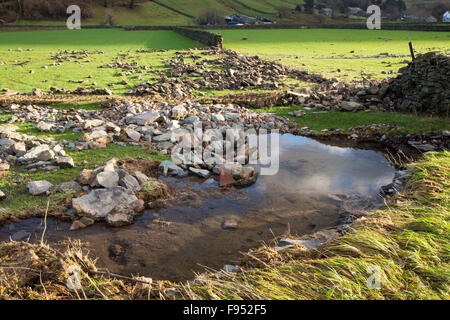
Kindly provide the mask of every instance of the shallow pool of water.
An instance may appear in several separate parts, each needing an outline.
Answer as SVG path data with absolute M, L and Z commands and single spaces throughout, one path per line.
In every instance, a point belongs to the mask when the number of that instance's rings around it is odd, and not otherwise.
M 154 279 L 183 280 L 194 278 L 194 272 L 202 272 L 205 266 L 218 270 L 226 264 L 236 264 L 245 252 L 288 231 L 295 235 L 309 234 L 324 228 L 338 225 L 341 203 L 328 195 L 333 194 L 362 195 L 371 196 L 377 202 L 379 187 L 391 183 L 395 170 L 380 152 L 329 146 L 307 138 L 284 134 L 280 139 L 280 170 L 276 176 L 260 176 L 256 184 L 241 190 L 220 190 L 216 181 L 198 179 L 193 177 L 182 179 L 165 178 L 175 189 L 177 200 L 172 206 L 159 210 L 148 211 L 136 219 L 133 225 L 122 228 L 108 228 L 102 223 L 74 232 L 69 231 L 70 224 L 49 219 L 45 239 L 50 244 L 69 238 L 83 240 L 91 251 L 91 255 L 99 258 L 98 265 L 116 273 L 150 276 Z M 30 241 L 40 241 L 43 227 L 42 218 L 32 218 L 0 228 L 0 240 L 5 241 L 14 233 L 24 229 L 31 234 Z M 236 229 L 224 229 L 224 222 L 237 225 Z

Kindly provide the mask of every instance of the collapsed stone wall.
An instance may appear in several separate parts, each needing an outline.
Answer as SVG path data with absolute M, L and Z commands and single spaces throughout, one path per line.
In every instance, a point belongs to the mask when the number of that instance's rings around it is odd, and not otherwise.
M 430 52 L 419 56 L 406 67 L 399 70 L 401 74 L 390 83 L 381 86 L 380 92 L 386 102 L 392 104 L 397 111 L 428 114 L 449 117 L 450 97 L 450 85 L 449 81 L 450 67 L 450 57 L 445 55 Z
M 223 48 L 223 38 L 219 35 L 212 32 L 201 30 L 191 28 L 175 27 L 174 26 L 173 31 L 174 31 L 181 35 L 211 47 Z
M 268 108 L 276 106 L 284 106 L 295 105 L 299 104 L 298 98 L 304 95 L 302 95 L 287 91 L 285 92 L 278 92 L 256 93 L 233 94 L 229 95 L 208 97 L 197 100 L 202 103 L 225 104 L 234 104 L 238 105 L 242 107 L 251 108 Z

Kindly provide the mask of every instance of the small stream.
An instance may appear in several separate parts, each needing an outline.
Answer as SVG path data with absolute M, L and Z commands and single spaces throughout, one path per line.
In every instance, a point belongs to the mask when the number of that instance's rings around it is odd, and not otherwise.
M 46 241 L 53 245 L 68 238 L 81 240 L 86 243 L 91 255 L 98 258 L 98 266 L 115 273 L 147 276 L 157 280 L 162 279 L 178 281 L 194 278 L 194 272 L 202 272 L 206 266 L 218 270 L 226 264 L 237 264 L 244 253 L 289 231 L 294 235 L 310 234 L 322 229 L 335 226 L 339 223 L 341 203 L 330 194 L 362 195 L 372 197 L 375 204 L 382 202 L 378 195 L 379 188 L 392 182 L 395 170 L 381 153 L 375 151 L 329 146 L 311 139 L 287 134 L 280 137 L 280 170 L 276 176 L 260 176 L 255 184 L 245 189 L 220 190 L 214 179 L 204 180 L 192 177 L 182 179 L 162 178 L 183 196 L 184 200 L 164 209 L 147 211 L 130 226 L 121 228 L 110 228 L 102 223 L 76 231 L 69 231 L 70 224 L 54 220 L 47 221 Z M 7 241 L 11 235 L 19 231 L 30 232 L 30 241 L 39 241 L 43 230 L 43 218 L 31 218 L 26 220 L 0 227 L 0 241 Z M 225 228 L 227 224 L 236 228 Z

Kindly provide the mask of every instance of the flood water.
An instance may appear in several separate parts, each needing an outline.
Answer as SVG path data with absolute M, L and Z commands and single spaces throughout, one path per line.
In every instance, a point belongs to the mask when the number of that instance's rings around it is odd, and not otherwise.
M 216 181 L 193 178 L 178 179 L 164 178 L 174 188 L 176 198 L 181 199 L 168 208 L 147 211 L 130 226 L 122 228 L 110 228 L 102 223 L 77 231 L 69 231 L 70 224 L 53 220 L 47 221 L 46 241 L 51 244 L 68 238 L 81 240 L 86 243 L 92 257 L 98 257 L 98 266 L 118 274 L 147 276 L 156 279 L 179 280 L 193 279 L 195 272 L 203 271 L 205 266 L 218 270 L 226 264 L 237 264 L 244 253 L 289 231 L 295 235 L 309 234 L 324 228 L 336 226 L 339 220 L 341 203 L 328 195 L 333 194 L 363 195 L 372 197 L 377 202 L 379 188 L 392 182 L 395 171 L 382 154 L 375 151 L 329 146 L 307 138 L 284 134 L 280 139 L 280 170 L 276 176 L 260 176 L 255 185 L 239 190 L 220 190 Z M 32 218 L 21 222 L 10 224 L 0 228 L 0 241 L 6 241 L 14 233 L 23 230 L 31 233 L 30 241 L 40 241 L 43 225 L 41 218 Z M 224 222 L 233 220 L 238 228 L 232 230 L 224 228 Z

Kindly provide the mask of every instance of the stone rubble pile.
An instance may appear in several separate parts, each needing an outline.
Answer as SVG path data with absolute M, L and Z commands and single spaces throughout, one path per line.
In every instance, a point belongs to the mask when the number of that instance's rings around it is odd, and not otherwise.
M 61 168 L 74 168 L 74 162 L 72 158 L 67 155 L 62 145 L 53 139 L 49 138 L 45 139 L 38 138 L 17 132 L 18 127 L 10 124 L 0 126 L 0 176 L 6 176 L 11 165 L 23 165 L 30 173 L 34 172 L 39 168 L 46 170 L 57 170 Z
M 115 94 L 110 89 L 106 88 L 96 88 L 95 86 L 87 87 L 80 87 L 74 90 L 71 90 L 59 88 L 52 86 L 49 91 L 53 94 L 62 94 L 83 95 L 107 95 L 109 96 Z M 39 94 L 43 96 L 44 93 Z
M 160 171 L 165 175 L 184 177 L 188 175 L 195 175 L 205 179 L 215 175 L 220 186 L 227 187 L 233 186 L 244 187 L 255 183 L 258 175 L 254 168 L 248 165 L 249 157 L 258 158 L 257 150 L 249 150 L 247 133 L 251 130 L 257 132 L 264 130 L 281 129 L 281 133 L 289 130 L 289 123 L 287 119 L 270 114 L 257 113 L 235 105 L 203 104 L 186 102 L 181 104 L 120 102 L 115 100 L 109 100 L 105 109 L 90 111 L 79 109 L 57 109 L 44 106 L 11 104 L 4 108 L 5 113 L 11 114 L 4 125 L 0 125 L 0 175 L 6 176 L 12 165 L 23 166 L 30 174 L 40 169 L 48 171 L 76 167 L 73 159 L 66 154 L 65 148 L 80 151 L 90 149 L 106 148 L 107 144 L 112 142 L 122 145 L 141 145 L 167 155 L 171 155 L 173 161 L 165 160 L 160 165 Z M 74 199 L 73 206 L 77 213 L 96 219 L 105 220 L 109 225 L 117 226 L 133 222 L 134 212 L 139 212 L 144 204 L 136 206 L 136 195 L 149 178 L 143 174 L 135 173 L 131 175 L 122 169 L 118 168 L 116 162 L 108 162 L 105 166 L 92 171 L 83 170 L 77 180 L 54 186 L 47 181 L 33 181 L 28 184 L 28 189 L 31 195 L 42 195 L 57 191 L 90 192 L 82 197 Z M 52 138 L 39 138 L 18 132 L 20 127 L 13 124 L 29 123 L 35 126 L 36 130 L 47 134 L 56 133 L 81 133 L 77 141 L 56 141 Z M 231 153 L 232 161 L 225 161 L 224 149 Z M 231 131 L 231 139 L 240 142 L 236 145 L 227 139 L 230 129 L 238 129 Z M 199 141 L 200 150 L 194 149 L 193 141 Z M 74 228 L 81 227 L 87 223 L 77 222 Z M 115 199 L 119 200 L 122 207 L 118 207 Z M 102 205 L 110 202 L 112 206 Z M 206 153 L 211 158 L 204 158 Z
M 224 54 L 225 58 L 211 59 L 205 59 L 194 64 L 186 63 L 183 55 L 188 55 L 188 52 L 180 52 L 177 56 L 170 60 L 165 62 L 168 71 L 159 78 L 155 84 L 147 81 L 139 84 L 132 90 L 127 93 L 139 96 L 168 97 L 182 99 L 190 97 L 195 90 L 231 90 L 260 89 L 273 90 L 278 89 L 280 83 L 289 77 L 302 80 L 306 80 L 319 83 L 326 81 L 324 78 L 316 75 L 309 75 L 307 71 L 302 71 L 285 66 L 281 64 L 260 59 L 257 55 L 252 57 L 240 54 L 230 50 L 217 51 L 212 52 L 216 54 Z M 211 53 L 204 50 L 203 55 L 208 55 Z
M 114 227 L 119 227 L 133 223 L 135 217 L 145 209 L 145 201 L 136 196 L 142 191 L 151 193 L 157 191 L 156 188 L 151 189 L 145 188 L 146 183 L 151 179 L 142 172 L 135 172 L 133 176 L 120 167 L 120 162 L 115 159 L 111 159 L 105 165 L 92 170 L 83 169 L 75 181 L 81 186 L 85 194 L 80 197 L 72 198 L 72 206 L 78 218 L 91 219 L 95 221 L 106 221 L 107 224 Z M 78 229 L 91 225 L 77 219 L 72 226 L 72 230 Z M 156 182 L 162 185 L 161 181 Z

